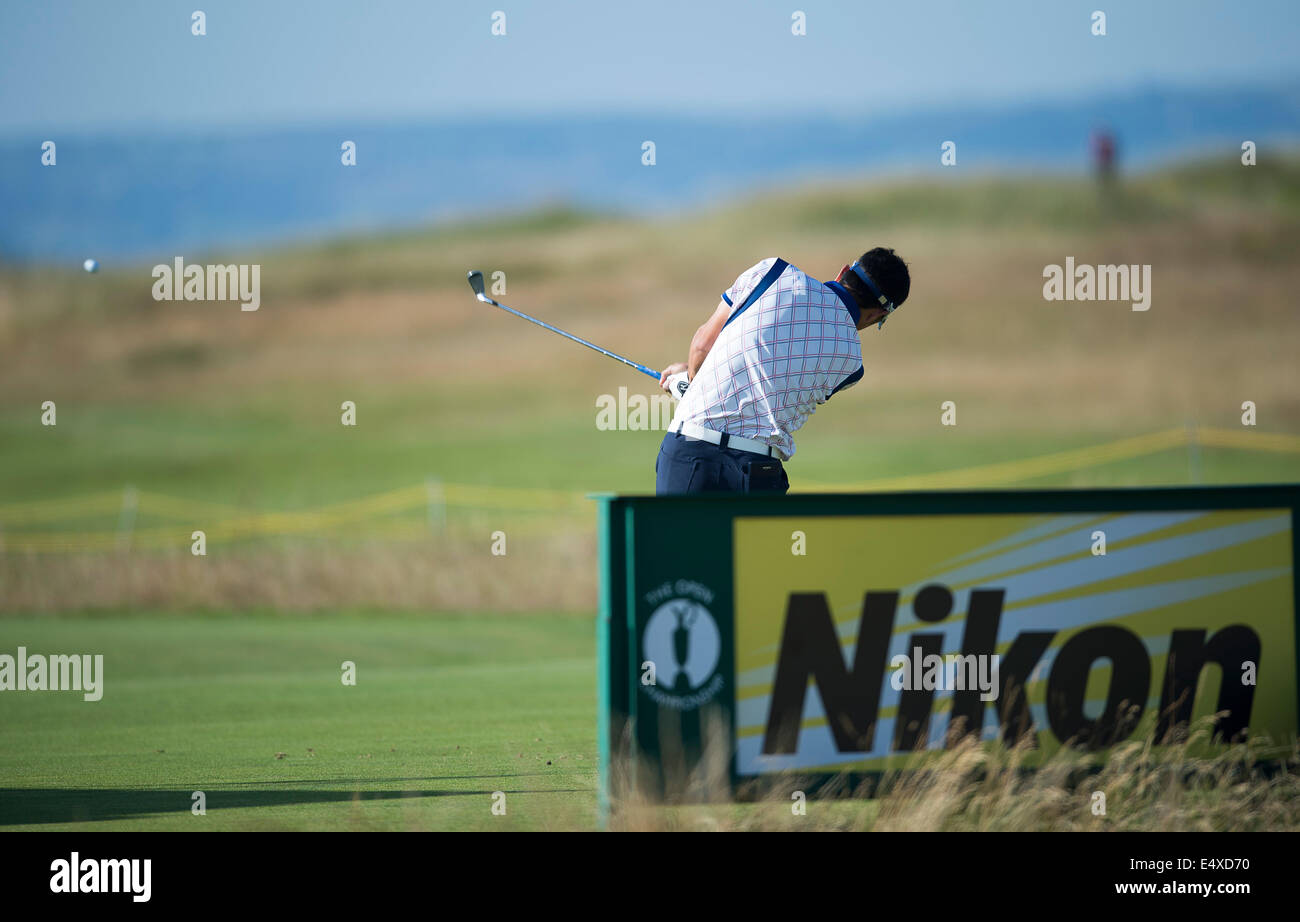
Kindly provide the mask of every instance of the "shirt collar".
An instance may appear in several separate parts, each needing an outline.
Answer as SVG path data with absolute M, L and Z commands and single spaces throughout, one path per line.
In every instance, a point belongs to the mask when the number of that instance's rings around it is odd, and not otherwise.
M 855 327 L 860 321 L 860 310 L 852 294 L 842 285 L 834 280 L 823 283 L 828 287 L 841 299 L 853 320 Z

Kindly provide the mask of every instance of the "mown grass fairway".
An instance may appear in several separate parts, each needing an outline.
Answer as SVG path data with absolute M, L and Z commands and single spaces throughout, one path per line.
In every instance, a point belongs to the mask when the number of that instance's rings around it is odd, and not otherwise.
M 99 652 L 105 656 L 103 700 L 87 703 L 75 692 L 8 692 L 0 696 L 0 828 L 229 830 L 236 829 L 521 829 L 592 828 L 595 823 L 595 734 L 594 625 L 589 617 L 561 615 L 334 615 L 305 618 L 270 614 L 233 617 L 8 618 L 0 622 L 0 651 Z M 339 668 L 346 659 L 357 663 L 357 686 L 343 686 Z M 207 796 L 207 816 L 191 815 L 191 794 L 201 789 Z M 507 815 L 491 815 L 492 794 L 506 792 Z

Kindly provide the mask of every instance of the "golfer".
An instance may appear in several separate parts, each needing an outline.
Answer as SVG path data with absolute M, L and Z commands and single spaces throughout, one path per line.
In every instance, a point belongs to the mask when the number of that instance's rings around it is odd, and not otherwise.
M 910 278 L 906 264 L 890 249 L 876 247 L 841 269 L 835 281 L 820 282 L 780 258 L 767 258 L 744 272 L 724 295 L 713 315 L 697 330 L 690 345 L 688 362 L 671 364 L 661 375 L 661 386 L 670 389 L 670 377 L 684 373 L 689 383 L 663 441 L 656 463 L 656 491 L 659 495 L 702 492 L 785 493 L 790 487 L 783 465 L 796 451 L 793 435 L 822 402 L 864 377 L 860 332 L 872 324 L 879 325 L 909 296 Z

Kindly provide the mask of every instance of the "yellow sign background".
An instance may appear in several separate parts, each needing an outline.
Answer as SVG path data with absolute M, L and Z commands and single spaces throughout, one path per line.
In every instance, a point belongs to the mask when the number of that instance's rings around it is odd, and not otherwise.
M 1056 630 L 1046 661 L 1077 631 L 1105 622 L 1125 627 L 1141 637 L 1151 659 L 1151 692 L 1143 722 L 1131 739 L 1153 729 L 1170 633 L 1175 629 L 1205 629 L 1209 635 L 1230 624 L 1248 624 L 1261 638 L 1261 659 L 1250 725 L 1250 736 L 1268 735 L 1275 743 L 1289 745 L 1296 735 L 1296 657 L 1290 509 L 1009 515 L 738 518 L 734 522 L 738 773 L 748 775 L 794 767 L 815 770 L 879 769 L 897 762 L 878 736 L 873 753 L 804 754 L 805 742 L 826 720 L 805 710 L 797 759 L 776 762 L 756 754 L 763 737 L 788 597 L 793 592 L 825 592 L 845 652 L 851 650 L 866 591 L 900 590 L 891 655 L 902 651 L 912 630 L 946 631 L 943 653 L 958 653 L 970 588 L 1007 588 L 997 651 L 1001 655 L 1022 630 Z M 910 610 L 915 591 L 928 583 L 946 584 L 958 599 L 951 616 L 935 625 L 918 622 Z M 1217 666 L 1203 670 L 1195 698 L 1194 719 L 1212 714 L 1222 676 Z M 1111 667 L 1101 659 L 1089 675 L 1086 699 L 1104 700 Z M 1047 675 L 1045 670 L 1029 683 L 1030 706 L 1043 703 Z M 1043 720 L 1037 726 L 1043 756 L 1060 746 Z M 935 699 L 932 725 L 945 726 L 950 696 Z M 1093 554 L 1098 531 L 1107 534 L 1106 555 Z M 880 718 L 890 716 L 887 669 Z M 1077 620 L 1080 599 L 1089 600 L 1089 620 Z M 1053 611 L 1073 612 L 1074 621 L 1053 623 Z M 802 534 L 805 554 L 796 554 L 798 533 Z

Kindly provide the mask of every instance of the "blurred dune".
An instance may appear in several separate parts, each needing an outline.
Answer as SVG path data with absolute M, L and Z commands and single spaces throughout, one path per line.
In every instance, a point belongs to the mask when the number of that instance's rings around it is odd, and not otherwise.
M 472 300 L 463 278 L 469 267 L 507 273 L 506 302 L 654 367 L 682 358 L 691 334 L 736 275 L 762 257 L 779 254 L 822 279 L 871 245 L 892 245 L 913 267 L 912 298 L 883 331 L 864 332 L 865 380 L 822 410 L 800 435 L 790 474 L 795 484 L 850 483 L 989 464 L 1187 425 L 1240 429 L 1241 403 L 1255 401 L 1261 432 L 1300 434 L 1300 323 L 1294 293 L 1300 286 L 1300 160 L 1271 158 L 1251 169 L 1228 157 L 1129 176 L 1107 197 L 1085 178 L 987 176 L 948 182 L 929 179 L 813 186 L 672 219 L 628 220 L 560 208 L 434 230 L 360 238 L 276 250 L 185 255 L 188 262 L 261 264 L 262 308 L 245 314 L 232 302 L 154 302 L 149 267 L 107 268 L 98 275 L 11 267 L 0 273 L 1 504 L 79 496 L 125 487 L 260 510 L 318 506 L 428 481 L 595 492 L 651 490 L 657 432 L 597 430 L 595 401 L 601 394 L 650 393 L 653 384 L 609 361 Z M 495 560 L 466 562 L 462 544 L 521 523 L 519 516 L 500 510 L 450 510 L 449 535 L 431 536 L 427 566 L 455 565 L 476 588 L 457 589 L 457 605 L 584 607 L 594 605 L 593 574 L 587 572 L 594 512 L 567 513 L 517 561 L 516 600 L 493 594 Z M 1030 480 L 1025 486 L 1295 481 L 1296 455 L 1209 448 L 1192 460 L 1182 448 L 1130 462 Z M 1066 260 L 1152 265 L 1152 308 L 1135 313 L 1126 302 L 1045 302 L 1042 269 Z M 374 593 L 395 605 L 435 605 L 439 594 Z M 255 604 L 259 593 L 212 589 L 221 604 Z M 39 426 L 39 407 L 47 399 L 58 403 L 58 427 Z M 958 427 L 938 425 L 943 400 L 958 403 Z M 357 401 L 358 426 L 339 425 L 340 403 Z M 100 601 L 126 605 L 135 596 L 120 585 Z M 0 608 L 39 604 L 10 592 Z M 62 565 L 45 559 L 38 566 L 47 581 Z M 178 549 L 187 549 L 189 527 L 178 530 Z M 36 567 L 9 554 L 5 567 Z M 362 523 L 348 537 L 370 538 Z

